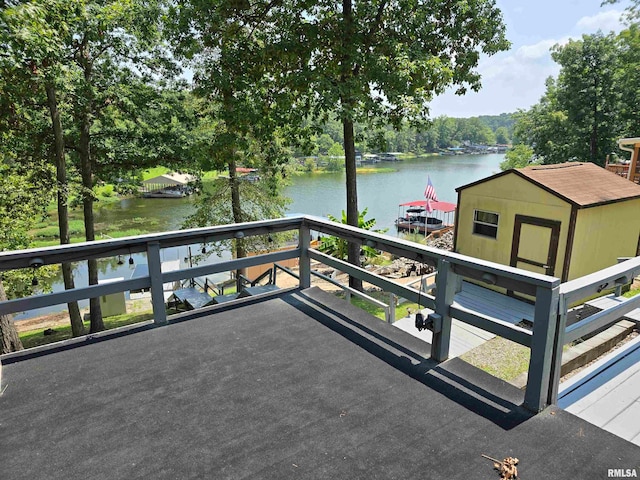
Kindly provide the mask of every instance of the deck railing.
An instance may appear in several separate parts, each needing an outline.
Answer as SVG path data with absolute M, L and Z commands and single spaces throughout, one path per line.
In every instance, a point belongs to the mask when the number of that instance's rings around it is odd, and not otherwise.
M 630 168 L 629 164 L 606 164 L 605 169 L 619 176 L 626 178 L 628 177 L 629 168 Z
M 125 256 L 146 251 L 149 274 L 144 277 L 0 302 L 0 314 L 17 312 L 136 289 L 150 289 L 155 324 L 167 323 L 163 284 L 189 278 L 231 271 L 257 265 L 272 264 L 294 258 L 299 260 L 299 288 L 311 286 L 311 260 L 317 261 L 374 285 L 386 292 L 409 300 L 431 310 L 427 323 L 433 334 L 431 357 L 440 362 L 449 357 L 452 317 L 530 348 L 531 354 L 524 404 L 533 411 L 539 411 L 554 400 L 554 357 L 557 353 L 559 325 L 558 308 L 560 297 L 560 279 L 420 245 L 404 240 L 308 216 L 298 216 L 281 219 L 195 229 L 110 240 L 10 252 L 0 252 L 0 271 L 98 258 Z M 330 235 L 436 267 L 435 295 L 431 295 L 330 256 L 310 247 L 311 236 L 316 234 Z M 161 251 L 165 248 L 297 230 L 298 248 L 167 272 L 161 272 Z M 534 330 L 529 330 L 454 304 L 454 296 L 463 278 L 533 296 L 535 300 Z M 567 294 L 562 298 L 565 303 L 574 297 Z M 626 271 L 630 268 L 617 266 Z
M 625 299 L 620 298 L 621 287 L 631 283 L 640 273 L 640 257 L 635 257 L 618 264 L 574 280 L 563 283 L 560 288 L 558 303 L 558 329 L 551 378 L 552 389 L 550 399 L 550 403 L 557 403 L 557 398 L 561 367 L 563 346 L 590 335 L 614 324 L 627 314 L 640 307 L 640 295 Z M 614 290 L 619 303 L 567 326 L 568 313 L 571 307 L 581 304 L 584 300 L 598 296 L 604 292 Z

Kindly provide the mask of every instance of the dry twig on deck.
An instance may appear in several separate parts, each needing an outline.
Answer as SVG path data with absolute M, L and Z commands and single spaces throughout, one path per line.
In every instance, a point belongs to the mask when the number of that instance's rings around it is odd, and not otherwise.
M 482 453 L 482 457 L 486 458 L 494 462 L 494 468 L 499 472 L 501 476 L 500 478 L 504 480 L 514 480 L 518 478 L 518 473 L 516 465 L 519 463 L 519 459 L 512 457 L 508 457 L 501 461 L 483 454 Z

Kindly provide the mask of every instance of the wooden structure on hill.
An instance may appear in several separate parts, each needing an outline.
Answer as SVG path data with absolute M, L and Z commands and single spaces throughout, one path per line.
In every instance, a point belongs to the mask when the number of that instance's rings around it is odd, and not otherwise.
M 638 161 L 640 153 L 640 138 L 623 138 L 618 141 L 619 147 L 623 150 L 631 152 L 632 156 L 630 161 L 625 163 L 609 163 L 608 156 L 605 168 L 610 171 L 637 184 L 640 184 L 640 162 Z

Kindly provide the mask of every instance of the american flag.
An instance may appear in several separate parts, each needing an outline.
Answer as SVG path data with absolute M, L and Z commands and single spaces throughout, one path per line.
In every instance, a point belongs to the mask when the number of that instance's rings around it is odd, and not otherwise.
M 438 201 L 436 193 L 433 185 L 430 179 L 430 176 L 428 176 L 428 182 L 424 192 L 424 195 L 427 200 L 432 200 L 437 202 Z

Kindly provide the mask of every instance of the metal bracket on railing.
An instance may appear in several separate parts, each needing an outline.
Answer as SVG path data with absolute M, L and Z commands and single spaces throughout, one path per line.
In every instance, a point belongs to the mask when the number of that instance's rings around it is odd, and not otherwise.
M 434 313 L 428 314 L 426 318 L 424 316 L 421 312 L 417 312 L 415 318 L 415 327 L 420 331 L 428 329 L 434 333 L 438 333 L 442 331 L 442 319 L 441 315 Z

